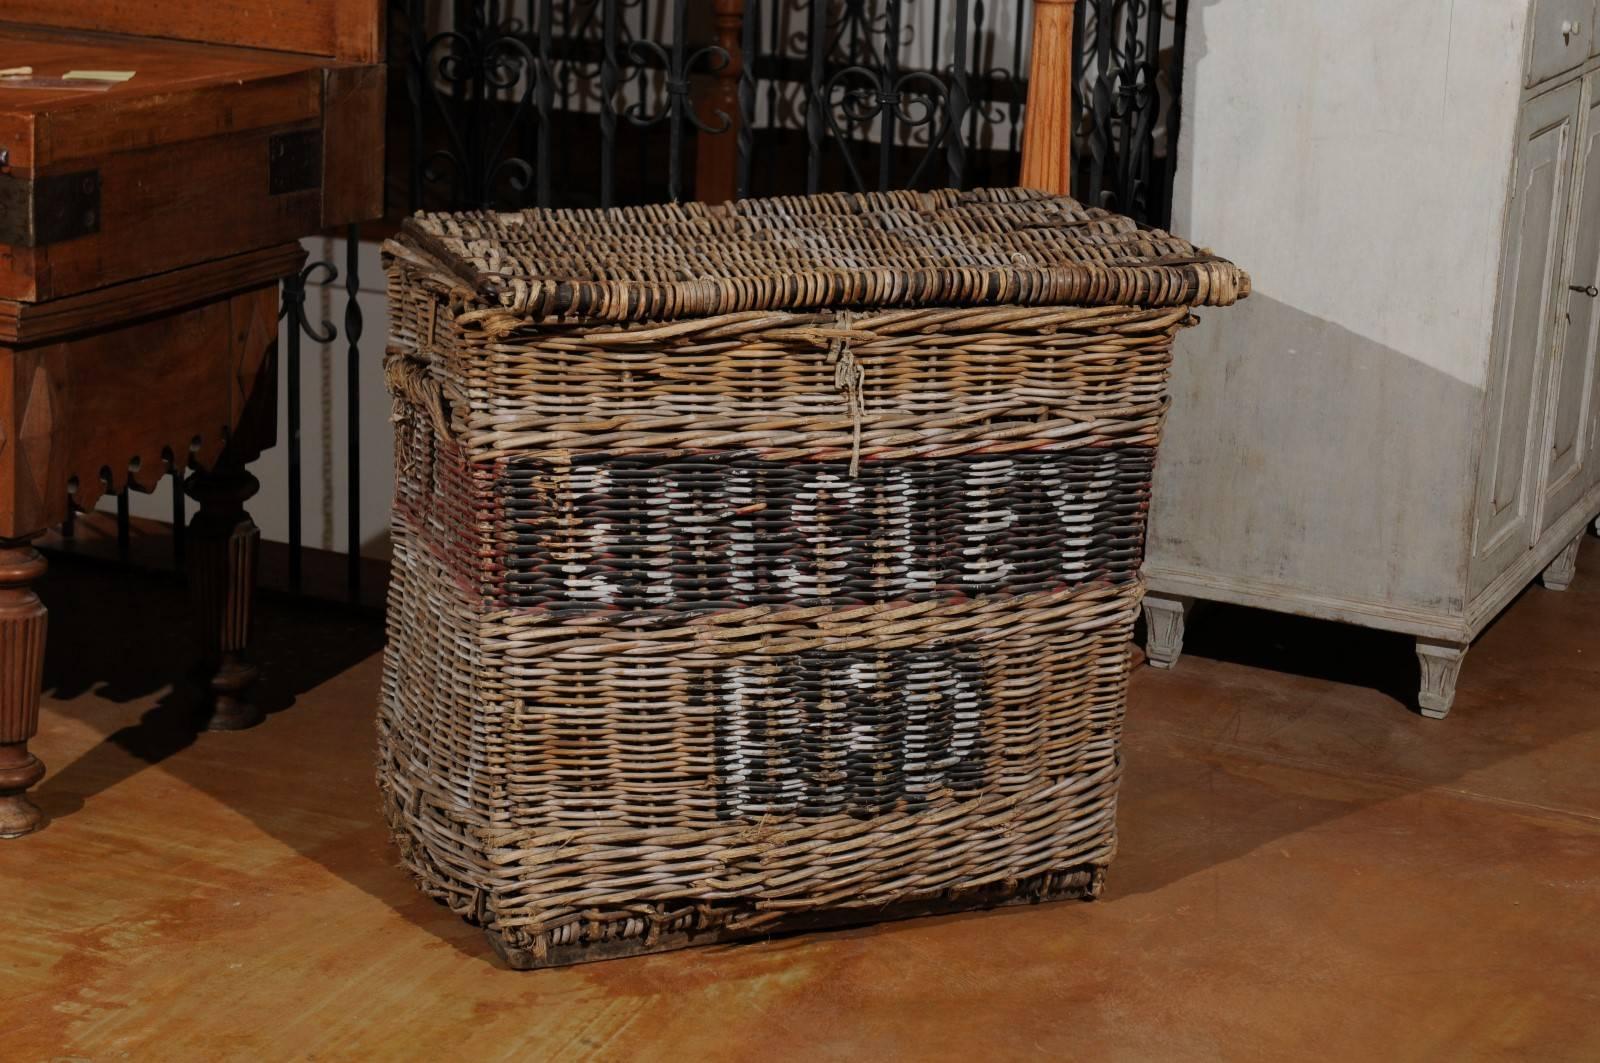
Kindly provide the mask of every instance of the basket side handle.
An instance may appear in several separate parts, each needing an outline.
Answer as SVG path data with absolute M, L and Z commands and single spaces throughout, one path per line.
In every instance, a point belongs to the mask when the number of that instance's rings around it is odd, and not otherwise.
M 384 365 L 385 381 L 395 405 L 394 420 L 401 422 L 418 415 L 427 416 L 439 437 L 453 440 L 450 406 L 440 383 L 432 374 L 427 363 L 418 359 L 414 353 L 403 349 L 391 347 L 386 353 Z

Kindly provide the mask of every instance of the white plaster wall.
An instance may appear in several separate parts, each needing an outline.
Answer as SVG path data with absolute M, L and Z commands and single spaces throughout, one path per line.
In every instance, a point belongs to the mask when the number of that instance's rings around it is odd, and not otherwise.
M 1251 273 L 1256 291 L 1476 387 L 1483 383 L 1492 324 L 1503 215 L 1516 127 L 1527 0 L 1192 0 L 1184 89 L 1184 107 L 1173 228 L 1241 264 Z

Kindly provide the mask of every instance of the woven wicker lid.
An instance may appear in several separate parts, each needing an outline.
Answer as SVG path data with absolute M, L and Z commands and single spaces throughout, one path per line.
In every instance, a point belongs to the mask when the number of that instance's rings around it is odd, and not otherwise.
M 1177 237 L 1069 198 L 1013 188 L 827 195 L 744 200 L 723 205 L 671 204 L 596 210 L 531 209 L 519 212 L 420 213 L 407 221 L 390 254 L 449 274 L 461 301 L 531 322 L 557 316 L 610 321 L 675 319 L 756 310 L 802 310 L 826 307 L 1002 304 L 1171 306 L 1228 305 L 1249 294 L 1249 277 L 1233 264 Z

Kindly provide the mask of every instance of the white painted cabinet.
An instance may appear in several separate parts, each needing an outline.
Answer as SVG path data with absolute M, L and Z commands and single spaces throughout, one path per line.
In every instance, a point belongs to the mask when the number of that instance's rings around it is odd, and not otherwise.
M 1597 0 L 1417 0 L 1400 15 L 1388 0 L 1349 0 L 1334 13 L 1316 0 L 1281 0 L 1264 20 L 1255 5 L 1194 5 L 1174 228 L 1228 252 L 1253 274 L 1254 292 L 1241 313 L 1221 316 L 1183 339 L 1174 370 L 1174 403 L 1156 476 L 1146 560 L 1148 659 L 1159 667 L 1178 661 L 1189 603 L 1214 599 L 1396 630 L 1417 636 L 1423 713 L 1446 715 L 1469 642 L 1538 574 L 1555 590 L 1571 582 L 1579 540 L 1600 509 L 1600 44 Z M 1508 27 L 1524 48 L 1506 49 Z
M 1533 545 L 1538 530 L 1541 443 L 1545 435 L 1550 355 L 1558 329 L 1554 308 L 1564 301 L 1556 286 L 1562 270 L 1581 84 L 1574 84 L 1533 101 L 1524 112 L 1515 164 L 1503 267 L 1482 439 L 1469 592 L 1477 593 Z
M 1526 85 L 1535 85 L 1555 77 L 1581 64 L 1591 53 L 1595 40 L 1595 0 L 1536 0 L 1530 39 L 1530 60 L 1527 66 Z
M 1600 333 L 1600 225 L 1600 72 L 1587 76 L 1577 146 L 1577 193 L 1570 216 L 1568 266 L 1555 291 L 1558 307 L 1550 385 L 1552 389 L 1541 532 L 1583 500 L 1600 482 Z

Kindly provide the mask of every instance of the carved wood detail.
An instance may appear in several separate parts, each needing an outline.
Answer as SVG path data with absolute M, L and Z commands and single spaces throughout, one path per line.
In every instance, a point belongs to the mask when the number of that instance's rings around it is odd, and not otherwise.
M 277 278 L 257 278 L 254 288 L 105 331 L 21 348 L 0 347 L 0 424 L 18 426 L 14 448 L 0 437 L 0 535 L 21 536 L 62 521 L 70 505 L 87 510 L 106 492 L 154 490 L 172 470 L 212 469 L 225 459 L 242 465 L 273 443 L 276 427 Z
M 1580 532 L 1556 557 L 1546 568 L 1541 575 L 1541 582 L 1545 588 L 1555 591 L 1563 591 L 1568 590 L 1576 577 L 1578 554 L 1584 535 Z
M 1420 668 L 1419 708 L 1424 716 L 1435 719 L 1443 719 L 1450 712 L 1455 697 L 1458 677 L 1468 647 L 1465 643 L 1419 638 L 1416 647 Z
M 25 793 L 44 776 L 44 765 L 28 751 L 27 743 L 37 732 L 48 612 L 31 586 L 47 569 L 43 557 L 25 541 L 0 541 L 0 837 L 15 837 L 41 828 L 45 818 Z
M 1194 599 L 1153 596 L 1147 594 L 1143 603 L 1146 626 L 1146 658 L 1151 667 L 1170 668 L 1175 665 L 1182 652 L 1187 614 Z
M 200 652 L 199 666 L 209 694 L 203 721 L 210 730 L 241 730 L 260 722 L 262 714 L 248 696 L 259 674 L 249 655 L 253 601 L 260 533 L 243 506 L 260 488 L 257 480 L 241 468 L 233 467 L 190 476 L 186 492 L 200 504 L 189 526 L 189 579 Z

